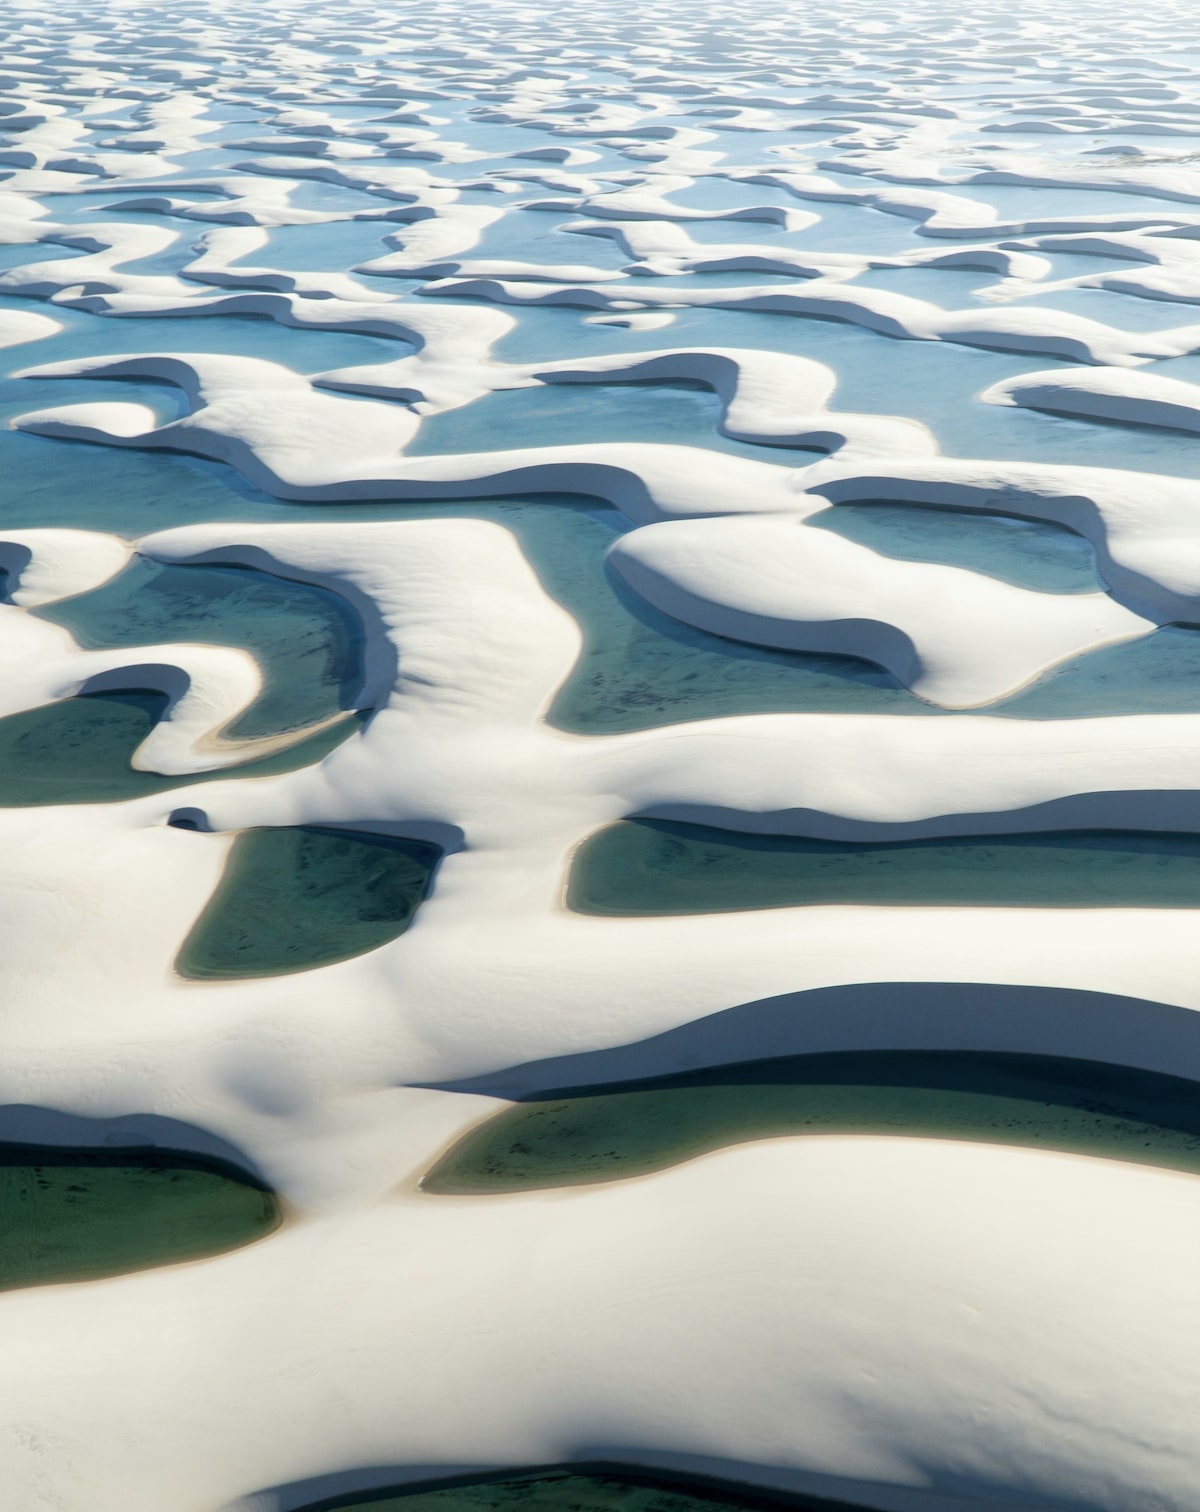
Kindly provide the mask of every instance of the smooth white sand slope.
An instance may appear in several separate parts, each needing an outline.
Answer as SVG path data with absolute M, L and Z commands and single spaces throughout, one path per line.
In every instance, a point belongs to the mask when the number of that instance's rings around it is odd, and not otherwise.
M 1167 1373 L 1150 1369 L 1192 1325 L 1195 1211 L 1188 1179 L 1069 1157 L 922 1141 L 823 1139 L 741 1147 L 620 1187 L 474 1202 L 397 1196 L 373 1211 L 307 1225 L 215 1262 L 0 1301 L 10 1341 L 3 1368 L 11 1410 L 40 1425 L 42 1453 L 26 1457 L 9 1487 L 29 1505 L 73 1498 L 84 1479 L 97 1512 L 168 1498 L 184 1512 L 263 1505 L 244 1492 L 357 1465 L 412 1465 L 417 1472 L 604 1457 L 654 1465 L 754 1466 L 753 1479 L 792 1490 L 863 1495 L 895 1512 L 965 1503 L 998 1506 L 1134 1506 L 1151 1478 L 1162 1506 L 1185 1508 L 1194 1483 L 1175 1446 L 1187 1438 L 1196 1383 L 1187 1351 Z M 75 1341 L 67 1381 L 42 1348 L 46 1330 L 63 1328 Z M 1019 1258 L 1032 1247 L 1043 1257 L 1033 1294 Z M 256 1344 L 227 1376 L 228 1351 L 249 1333 Z M 188 1437 L 144 1430 L 183 1416 Z M 481 1257 L 464 1286 L 462 1257 Z M 199 1343 L 192 1332 L 197 1314 L 209 1320 Z M 322 1344 L 335 1319 L 339 1348 Z M 197 1370 L 216 1382 L 197 1391 Z

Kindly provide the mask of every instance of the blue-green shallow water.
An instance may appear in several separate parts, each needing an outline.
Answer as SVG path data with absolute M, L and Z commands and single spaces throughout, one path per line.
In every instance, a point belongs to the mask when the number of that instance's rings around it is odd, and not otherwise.
M 466 262 L 494 260 L 510 260 L 546 265 L 587 265 L 617 272 L 634 260 L 609 236 L 584 235 L 567 231 L 553 213 L 527 210 L 518 203 L 500 219 L 484 227 L 475 246 L 446 260 Z M 533 173 L 545 171 L 546 165 L 530 161 L 524 164 L 513 161 L 508 166 L 510 170 Z M 537 199 L 550 199 L 553 193 L 530 181 L 525 190 Z M 578 215 L 564 207 L 565 224 L 579 224 Z M 403 227 L 393 226 L 387 229 L 403 234 Z
M 837 1052 L 757 1061 L 645 1080 L 549 1092 L 516 1103 L 475 1127 L 445 1153 L 422 1180 L 422 1191 L 444 1195 L 477 1195 L 615 1180 L 659 1170 L 716 1149 L 758 1139 L 850 1133 L 933 1138 L 1023 1146 L 1123 1160 L 1194 1173 L 1200 1172 L 1200 1090 L 1184 1079 L 1074 1059 L 977 1052 Z
M 997 304 L 981 296 L 980 291 L 1000 283 L 1003 275 L 979 269 L 920 266 L 876 269 L 855 276 L 850 286 L 888 288 L 899 294 L 924 299 L 944 310 L 1041 308 L 1075 314 L 1121 331 L 1156 332 L 1196 324 L 1197 309 L 1184 303 L 1143 298 L 1119 292 L 1088 287 L 1058 288 L 1042 291 L 1038 283 L 1029 283 L 1017 294 Z M 1114 275 L 1117 267 L 1112 260 L 1089 259 L 1082 272 Z M 1071 272 L 1057 267 L 1047 281 Z
M 149 353 L 160 354 L 212 353 L 262 359 L 280 364 L 294 372 L 312 374 L 330 368 L 391 361 L 412 351 L 412 344 L 402 337 L 383 337 L 338 329 L 284 325 L 264 315 L 210 312 L 199 306 L 189 309 L 184 300 L 235 297 L 252 291 L 187 284 L 180 294 L 181 307 L 174 313 L 148 316 L 96 314 L 29 298 L 5 297 L 4 307 L 49 314 L 65 328 L 56 334 L 3 351 L 3 370 L 6 374 L 46 362 Z M 2 396 L 26 409 L 69 402 L 75 396 L 67 391 L 68 379 L 16 378 Z M 114 396 L 106 381 L 85 380 L 90 399 L 103 400 Z
M 899 842 L 857 843 L 760 835 L 663 820 L 634 820 L 617 822 L 592 834 L 575 853 L 568 885 L 568 905 L 577 912 L 602 915 L 670 915 L 826 904 L 1023 907 L 1200 908 L 1200 835 L 1078 830 L 1019 835 L 988 835 Z
M 1012 697 L 981 712 L 1022 719 L 1063 719 L 1109 715 L 1195 712 L 1200 709 L 1200 630 L 1169 624 L 1140 639 L 1112 645 L 1064 662 Z
M 289 748 L 239 766 L 197 774 L 170 776 L 133 769 L 130 758 L 166 710 L 167 696 L 152 690 L 131 689 L 68 698 L 0 719 L 0 808 L 123 801 L 197 783 L 234 777 L 263 777 L 291 771 L 319 760 L 360 728 L 362 718 L 353 714 L 328 725 Z
M 15 486 L 0 499 L 0 525 L 66 525 L 131 535 L 194 520 L 363 520 L 428 518 L 452 515 L 492 519 L 513 528 L 548 589 L 583 623 L 588 645 L 573 677 L 557 696 L 550 717 L 562 729 L 601 733 L 726 714 L 797 710 L 937 713 L 877 668 L 847 659 L 765 652 L 686 629 L 602 579 L 600 556 L 621 525 L 613 511 L 582 511 L 560 496 L 473 504 L 288 505 L 246 485 L 227 467 L 181 456 L 67 443 L 0 431 L 0 455 Z M 1053 592 L 1089 585 L 1090 547 L 1048 527 L 1032 526 L 904 506 L 840 505 L 820 522 L 895 556 L 922 553 Z M 1068 717 L 1200 707 L 1197 632 L 1172 628 L 1128 646 L 1108 648 L 1074 660 L 992 711 L 1019 717 Z M 645 434 L 646 416 L 677 404 L 686 438 L 696 440 L 715 415 L 716 400 L 704 391 L 678 390 L 647 396 L 645 388 L 610 385 L 607 393 L 625 407 L 631 435 Z M 108 395 L 126 385 L 14 380 L 6 385 L 5 408 L 13 415 L 34 404 Z M 992 355 L 935 344 L 906 343 L 905 360 L 980 363 L 994 372 Z M 553 391 L 579 405 L 579 424 L 606 430 L 613 414 L 587 413 L 596 391 L 584 386 Z M 871 334 L 817 322 L 816 329 L 872 342 L 876 351 L 896 349 Z M 170 405 L 170 389 L 128 386 L 134 395 Z M 800 324 L 746 315 L 763 333 Z M 1000 422 L 1024 412 L 973 406 Z M 28 361 L 56 343 L 34 343 L 20 351 Z M 252 635 L 269 644 L 274 632 L 254 626 Z M 239 632 L 250 642 L 249 616 Z M 941 404 L 945 382 L 930 397 Z M 116 324 L 87 317 L 93 327 Z
M 763 651 L 689 628 L 645 604 L 603 571 L 603 554 L 627 524 L 615 511 L 595 508 L 589 501 L 550 494 L 524 500 L 437 504 L 405 503 L 298 505 L 284 503 L 243 483 L 228 467 L 175 454 L 120 451 L 0 431 L 0 452 L 22 479 L 22 490 L 0 498 L 0 526 L 52 525 L 104 530 L 128 536 L 199 520 L 356 523 L 461 517 L 491 520 L 513 531 L 549 593 L 580 621 L 587 641 L 579 664 L 554 701 L 549 718 L 557 727 L 582 733 L 608 733 L 724 714 L 806 709 L 936 712 L 880 669 L 850 658 Z M 80 468 L 86 468 L 86 486 L 80 487 Z
M 284 974 L 346 959 L 383 945 L 403 932 L 425 896 L 441 852 L 437 847 L 404 839 L 311 827 L 248 830 L 236 839 L 220 883 L 178 955 L 176 970 L 188 978 L 221 978 Z
M 336 222 L 273 227 L 267 232 L 267 245 L 234 259 L 234 266 L 268 267 L 287 272 L 324 272 L 354 268 L 355 264 L 386 255 L 395 250 L 384 238 L 402 229 L 397 223 L 384 221 L 334 221 Z M 379 287 L 385 297 L 394 297 L 395 290 L 386 293 L 386 284 Z
M 711 1512 L 716 1507 L 753 1509 L 757 1512 L 865 1512 L 858 1505 L 773 1492 L 768 1489 L 699 1476 L 675 1475 L 639 1467 L 610 1464 L 581 1464 L 503 1471 L 380 1491 L 364 1496 L 361 1492 L 309 1504 L 302 1512 L 426 1512 Z
M 1034 591 L 1071 594 L 1103 591 L 1092 547 L 1083 537 L 1059 526 L 1005 516 L 970 513 L 888 502 L 840 504 L 806 520 L 807 525 L 835 533 L 896 559 L 939 563 L 967 569 Z
M 886 502 L 838 504 L 806 522 L 887 555 L 910 561 L 943 562 L 1042 593 L 1096 593 L 1103 590 L 1093 550 L 1083 537 L 1047 523 Z M 1184 624 L 1165 624 L 1156 632 L 1066 659 L 1005 700 L 968 712 L 1028 720 L 1072 720 L 1122 714 L 1190 714 L 1200 708 L 1200 631 Z
M 941 711 L 917 698 L 882 669 L 856 658 L 761 650 L 691 628 L 651 607 L 604 569 L 603 554 L 625 526 L 615 511 L 565 513 L 514 506 L 493 516 L 516 530 L 522 547 L 548 591 L 578 620 L 585 637 L 579 661 L 551 704 L 547 717 L 553 726 L 576 733 L 601 735 L 725 715 L 804 711 L 934 714 Z
M 832 368 L 838 383 L 829 410 L 905 416 L 928 426 L 945 456 L 1102 467 L 1190 477 L 1200 476 L 1200 450 L 1194 437 L 1159 429 L 1113 426 L 979 401 L 978 395 L 994 383 L 1059 366 L 1060 361 L 1041 352 L 1021 354 L 943 341 L 900 340 L 845 321 L 811 315 L 782 315 L 742 308 L 686 307 L 674 311 L 671 326 L 641 332 L 587 323 L 596 312 L 572 307 L 505 307 L 519 323 L 494 346 L 496 359 L 516 363 L 533 363 L 581 356 L 682 347 L 743 347 L 810 357 Z M 1177 364 L 1197 360 L 1181 358 L 1149 365 L 1168 376 L 1188 376 Z M 787 457 L 787 450 L 755 453 L 775 462 Z M 618 298 L 618 286 L 609 284 L 605 291 Z M 1078 366 L 1074 360 L 1061 359 L 1062 366 Z
M 178 1155 L 114 1149 L 88 1151 L 0 1144 L 0 1290 L 59 1282 L 80 1281 L 220 1254 L 262 1238 L 280 1225 L 280 1213 L 273 1195 L 234 1170 Z
M 345 601 L 323 588 L 240 567 L 164 565 L 136 556 L 125 570 L 100 588 L 36 611 L 65 627 L 86 647 L 132 647 L 170 642 L 195 642 L 240 647 L 254 655 L 263 674 L 264 692 L 225 732 L 230 738 L 248 738 L 302 728 L 350 707 L 361 683 L 363 636 L 360 620 Z
M 497 391 L 461 408 L 425 417 L 415 438 L 404 448 L 409 456 L 590 443 L 646 442 L 706 447 L 783 465 L 814 462 L 819 454 L 809 450 L 763 447 L 730 439 L 717 431 L 722 404 L 708 386 L 697 381 L 553 385 Z
M 105 530 L 128 536 L 199 520 L 350 523 L 459 517 L 491 520 L 513 530 L 547 590 L 578 619 L 585 633 L 585 652 L 550 709 L 550 723 L 578 733 L 611 733 L 691 719 L 776 711 L 940 713 L 875 666 L 851 658 L 765 651 L 694 630 L 648 606 L 602 571 L 603 553 L 626 525 L 617 513 L 561 494 L 465 503 L 287 504 L 251 487 L 225 466 L 174 454 L 123 451 L 0 432 L 0 454 L 21 485 L 0 497 L 0 526 L 52 525 Z M 1084 541 L 1046 527 L 908 506 L 839 505 L 819 520 L 894 556 L 918 549 L 928 549 L 930 558 L 985 570 L 1043 589 L 1084 586 L 1091 551 Z M 986 710 L 1020 717 L 1081 717 L 1106 713 L 1188 711 L 1200 708 L 1200 632 L 1170 626 L 1141 641 L 1104 649 L 1066 663 L 1014 698 Z M 252 627 L 260 643 L 273 638 Z M 247 623 L 244 643 L 254 649 Z

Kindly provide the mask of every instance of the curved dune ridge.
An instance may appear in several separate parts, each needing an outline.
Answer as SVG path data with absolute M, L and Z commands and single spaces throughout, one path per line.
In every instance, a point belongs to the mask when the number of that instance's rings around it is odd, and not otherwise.
M 821 1512 L 1195 1512 L 1200 1456 L 1195 1423 L 1200 853 L 1200 27 L 1182 0 L 1142 8 L 1073 0 L 1045 18 L 994 3 L 524 4 L 230 6 L 24 0 L 0 18 L 0 662 L 0 922 L 2 926 L 0 1483 L 14 1512 L 301 1512 L 352 1509 L 698 1512 L 715 1505 Z

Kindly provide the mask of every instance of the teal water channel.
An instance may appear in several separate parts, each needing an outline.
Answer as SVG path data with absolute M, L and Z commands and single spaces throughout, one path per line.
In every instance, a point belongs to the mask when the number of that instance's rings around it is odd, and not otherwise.
M 274 754 L 222 770 L 173 776 L 134 769 L 131 757 L 165 712 L 168 698 L 158 691 L 132 689 L 71 697 L 0 719 L 0 808 L 121 801 L 203 782 L 233 777 L 272 776 L 316 762 L 361 728 L 362 717 L 351 713 Z
M 972 571 L 1027 589 L 1060 594 L 1104 592 L 1091 545 L 1081 536 L 1060 526 L 1010 517 L 883 501 L 876 503 L 838 504 L 807 519 L 805 525 L 834 533 L 895 559 L 942 564 Z
M 81 645 L 91 648 L 131 647 L 172 642 L 193 642 L 237 647 L 249 651 L 258 663 L 265 683 L 262 694 L 224 733 L 230 738 L 254 738 L 299 729 L 349 709 L 362 679 L 363 632 L 359 619 L 344 599 L 320 587 L 241 567 L 163 565 L 139 556 L 114 578 L 93 591 L 42 608 L 36 613 L 67 627 Z
M 549 1092 L 515 1103 L 477 1126 L 447 1151 L 422 1180 L 422 1191 L 441 1195 L 477 1195 L 617 1180 L 667 1168 L 714 1150 L 749 1141 L 810 1135 L 868 1135 L 916 1137 L 1024 1146 L 1200 1173 L 1200 1093 L 1195 1084 L 1175 1077 L 1080 1060 L 979 1052 L 834 1052 L 749 1062 L 652 1079 Z
M 294 972 L 353 957 L 387 943 L 405 930 L 427 892 L 441 850 L 431 845 L 393 837 L 310 827 L 247 830 L 234 843 L 222 880 L 180 951 L 175 967 L 182 976 L 194 978 L 233 978 Z
M 593 833 L 575 852 L 568 887 L 568 905 L 577 912 L 601 915 L 676 915 L 809 905 L 858 905 L 976 907 L 1200 908 L 1200 836 L 1129 831 L 1081 830 L 864 843 L 754 834 L 662 820 L 619 821 Z
M 230 1168 L 205 1163 L 186 1156 L 126 1149 L 78 1150 L 0 1144 L 0 1289 L 93 1279 L 219 1254 L 249 1244 L 273 1231 L 282 1220 L 274 1195 Z
M 586 642 L 579 663 L 549 708 L 549 722 L 572 733 L 607 734 L 695 719 L 768 712 L 941 713 L 873 665 L 850 658 L 768 651 L 693 630 L 650 608 L 604 571 L 603 554 L 625 525 L 616 512 L 559 495 L 473 502 L 287 505 L 247 486 L 229 468 L 176 455 L 111 449 L 4 432 L 0 448 L 19 485 L 0 507 L 0 524 L 74 525 L 135 536 L 154 528 L 199 519 L 379 521 L 458 516 L 491 519 L 513 530 L 549 592 L 581 622 Z M 42 612 L 67 623 L 92 644 L 129 644 L 171 636 L 243 644 L 263 657 L 269 687 L 233 733 L 290 728 L 339 705 L 348 682 L 342 602 L 318 589 L 230 568 L 159 567 L 137 562 L 110 585 Z M 949 562 L 1043 591 L 1082 592 L 1098 586 L 1091 549 L 1080 539 L 1052 526 L 917 506 L 863 503 L 830 508 L 814 522 L 896 557 Z M 988 712 L 1031 718 L 1200 710 L 1200 632 L 1169 626 L 1140 641 L 1106 648 L 1068 662 Z M 463 431 L 460 444 L 500 444 L 521 430 L 503 404 L 571 403 L 582 435 L 615 435 L 615 403 L 629 421 L 629 435 L 658 435 L 678 424 L 676 439 L 710 437 L 717 399 L 705 390 L 653 385 L 583 385 L 497 394 L 496 433 Z M 23 380 L 7 384 L 7 410 L 14 415 L 32 404 L 98 397 L 96 384 Z M 905 343 L 905 359 L 990 366 L 1003 357 L 937 344 Z M 22 350 L 22 361 L 88 334 L 129 330 L 128 325 L 68 311 L 79 331 Z M 879 352 L 882 338 L 817 321 L 816 329 Z M 474 425 L 486 419 L 475 404 L 435 420 Z M 799 323 L 744 316 L 764 340 L 769 327 L 795 331 Z M 1001 421 L 1021 412 L 976 407 Z M 82 795 L 94 782 L 90 771 L 79 780 Z M 262 335 L 275 332 L 267 323 L 252 323 Z
M 1053 667 L 1025 689 L 982 712 L 1022 719 L 1061 719 L 1114 715 L 1193 712 L 1200 710 L 1200 631 L 1189 626 L 1166 625 L 1146 637 L 1099 648 Z
M 718 432 L 722 403 L 709 386 L 696 380 L 632 381 L 619 383 L 551 384 L 494 391 L 465 406 L 423 417 L 418 433 L 404 448 L 410 457 L 569 445 L 632 443 L 672 444 L 714 449 L 780 465 L 815 462 L 821 454 L 812 450 L 770 448 L 734 440 Z
M 579 662 L 550 705 L 549 723 L 574 733 L 607 734 L 695 719 L 769 712 L 942 713 L 870 663 L 848 657 L 769 651 L 684 626 L 641 600 L 604 569 L 603 555 L 625 526 L 618 512 L 559 495 L 459 503 L 286 505 L 248 487 L 228 468 L 176 455 L 139 453 L 55 442 L 8 432 L 0 443 L 32 487 L 0 508 L 0 525 L 64 525 L 130 534 L 201 519 L 367 522 L 460 517 L 491 520 L 513 531 L 549 593 L 579 621 L 586 640 Z M 289 724 L 315 690 L 288 680 L 288 665 L 318 677 L 327 709 L 335 688 L 351 680 L 343 649 L 299 655 L 316 625 L 346 648 L 342 601 L 319 589 L 233 568 L 164 568 L 141 562 L 101 589 L 40 611 L 100 644 L 191 638 L 243 645 L 267 659 L 268 690 L 248 717 Z M 889 503 L 836 506 L 817 517 L 822 525 L 888 554 L 947 561 L 1045 591 L 1086 591 L 1094 585 L 1090 546 L 1056 527 Z M 1085 717 L 1111 713 L 1188 712 L 1200 709 L 1200 631 L 1172 625 L 1138 641 L 1106 647 L 1062 664 L 1013 698 L 983 711 L 1023 717 Z M 145 605 L 135 604 L 134 581 L 149 589 Z M 304 639 L 295 645 L 283 630 L 290 619 Z M 0 771 L 4 771 L 4 722 L 0 721 Z M 254 593 L 231 591 L 257 578 Z M 187 618 L 187 635 L 174 629 Z

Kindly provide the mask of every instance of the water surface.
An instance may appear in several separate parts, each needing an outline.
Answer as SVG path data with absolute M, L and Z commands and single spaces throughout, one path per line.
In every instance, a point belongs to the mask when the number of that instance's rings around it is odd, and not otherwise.
M 381 946 L 404 932 L 425 896 L 440 852 L 436 847 L 405 839 L 313 827 L 247 830 L 235 841 L 219 885 L 181 949 L 175 968 L 186 978 L 220 978 L 283 974 L 343 960 Z
M 955 907 L 1200 908 L 1200 836 L 1113 830 L 1085 830 L 871 843 L 857 843 L 755 834 L 662 820 L 619 821 L 592 834 L 574 854 L 568 886 L 568 905 L 577 912 L 606 915 L 674 915 L 794 906 L 839 904 Z
M 208 1164 L 183 1155 L 124 1149 L 85 1150 L 0 1144 L 0 1289 L 86 1280 L 221 1254 L 266 1236 L 280 1224 L 280 1212 L 272 1194 L 230 1168 Z
M 411 456 L 593 443 L 650 442 L 705 447 L 784 465 L 790 457 L 803 462 L 816 461 L 817 453 L 742 443 L 720 434 L 721 402 L 708 386 L 695 380 L 541 385 L 493 392 L 462 408 L 434 414 L 422 420 L 418 433 L 404 450 Z
M 35 611 L 69 629 L 81 645 L 93 648 L 133 647 L 171 642 L 195 642 L 244 648 L 254 656 L 264 677 L 264 692 L 224 731 L 230 738 L 247 738 L 298 729 L 349 708 L 362 680 L 362 624 L 345 600 L 323 588 L 244 567 L 164 565 L 138 556 L 113 579 L 94 590 Z
M 1200 1097 L 1194 1083 L 1173 1077 L 1081 1060 L 995 1053 L 897 1051 L 829 1053 L 754 1061 L 651 1079 L 547 1092 L 516 1103 L 478 1125 L 448 1150 L 421 1181 L 422 1191 L 443 1195 L 475 1195 L 616 1180 L 660 1170 L 717 1149 L 751 1140 L 812 1135 L 884 1135 L 1018 1145 L 1200 1173 Z
M 903 560 L 933 562 L 970 570 L 1034 591 L 1074 594 L 1104 591 L 1104 585 L 1097 572 L 1094 550 L 1084 538 L 1060 526 L 1010 517 L 881 501 L 837 505 L 807 520 L 808 525 L 833 532 L 884 555 Z
M 122 801 L 200 782 L 236 777 L 268 776 L 291 771 L 319 760 L 361 727 L 361 717 L 349 714 L 284 750 L 222 770 L 173 776 L 133 768 L 132 756 L 166 711 L 168 700 L 160 691 L 132 689 L 76 696 L 0 719 L 0 808 Z

